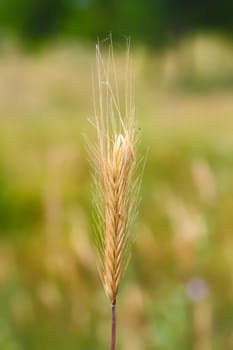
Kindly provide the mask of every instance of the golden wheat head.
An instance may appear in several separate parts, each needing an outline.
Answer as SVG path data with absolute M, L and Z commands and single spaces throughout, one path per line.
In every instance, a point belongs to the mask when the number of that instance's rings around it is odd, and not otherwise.
M 99 44 L 96 48 L 97 84 L 95 84 L 94 93 L 95 116 L 94 123 L 97 135 L 97 143 L 91 147 L 94 169 L 93 176 L 95 184 L 95 194 L 94 203 L 96 211 L 96 222 L 95 239 L 100 261 L 100 272 L 105 291 L 111 303 L 115 303 L 120 280 L 123 271 L 128 260 L 129 248 L 132 238 L 130 231 L 130 226 L 135 214 L 137 200 L 136 198 L 139 186 L 138 180 L 135 176 L 137 161 L 135 148 L 136 144 L 134 114 L 129 63 L 129 45 L 127 49 L 125 72 L 124 97 L 120 98 L 117 72 L 115 66 L 112 43 L 110 43 L 108 55 L 106 62 L 101 54 Z

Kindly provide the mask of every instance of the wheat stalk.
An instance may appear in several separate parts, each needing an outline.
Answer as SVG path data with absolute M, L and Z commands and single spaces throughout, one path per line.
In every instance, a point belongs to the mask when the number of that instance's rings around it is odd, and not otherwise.
M 135 149 L 136 143 L 135 131 L 134 110 L 130 75 L 129 58 L 129 44 L 127 48 L 125 78 L 125 91 L 123 100 L 119 98 L 118 78 L 115 65 L 112 42 L 110 37 L 110 43 L 107 62 L 104 61 L 100 51 L 100 45 L 96 45 L 97 88 L 94 89 L 94 100 L 95 114 L 94 125 L 96 129 L 97 137 L 97 144 L 90 146 L 94 168 L 93 176 L 95 185 L 95 193 L 94 204 L 96 211 L 95 219 L 96 225 L 95 236 L 95 240 L 100 262 L 99 267 L 100 274 L 106 294 L 111 302 L 112 308 L 112 336 L 111 349 L 115 350 L 116 326 L 116 301 L 119 284 L 123 272 L 127 264 L 129 255 L 129 250 L 132 240 L 132 236 L 130 232 L 130 226 L 135 215 L 137 201 L 136 197 L 139 189 L 139 178 L 135 177 L 137 162 Z

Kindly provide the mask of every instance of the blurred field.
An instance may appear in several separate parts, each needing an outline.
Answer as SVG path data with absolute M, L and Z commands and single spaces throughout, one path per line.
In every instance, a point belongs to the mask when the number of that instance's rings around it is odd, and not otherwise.
M 142 186 L 140 210 L 135 230 L 137 237 L 129 267 L 120 290 L 118 316 L 118 349 L 126 350 L 190 350 L 233 350 L 233 214 L 233 47 L 217 38 L 198 37 L 182 43 L 179 48 L 169 50 L 162 54 L 149 53 L 141 47 L 132 51 L 136 112 L 141 136 L 140 153 L 148 153 Z M 91 181 L 83 134 L 92 135 L 93 131 L 87 120 L 93 113 L 92 106 L 91 73 L 95 55 L 94 48 L 77 45 L 69 46 L 60 44 L 37 54 L 26 54 L 14 45 L 5 45 L 0 52 L 0 286 L 0 350 L 45 350 L 108 349 L 110 310 L 97 273 L 94 254 L 89 238 L 91 230 Z M 123 79 L 123 52 L 117 54 L 119 78 Z

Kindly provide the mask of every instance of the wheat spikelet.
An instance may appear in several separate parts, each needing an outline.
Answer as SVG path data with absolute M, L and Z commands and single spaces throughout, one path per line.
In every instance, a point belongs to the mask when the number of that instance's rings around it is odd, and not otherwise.
M 136 139 L 135 134 L 134 109 L 133 103 L 129 63 L 129 44 L 127 51 L 125 77 L 124 98 L 120 99 L 116 69 L 114 59 L 112 41 L 110 43 L 107 62 L 105 63 L 101 54 L 99 43 L 96 47 L 97 79 L 97 89 L 95 85 L 94 92 L 95 118 L 94 123 L 97 133 L 97 142 L 95 146 L 90 146 L 91 150 L 94 167 L 95 197 L 94 202 L 96 210 L 96 230 L 95 234 L 96 244 L 100 260 L 100 273 L 106 293 L 112 305 L 115 305 L 120 279 L 128 260 L 129 248 L 131 241 L 130 225 L 135 215 L 137 201 L 136 197 L 139 186 L 138 178 L 135 179 L 135 174 L 137 162 L 135 152 Z
M 118 134 L 113 145 L 111 157 L 105 162 L 104 176 L 105 198 L 105 233 L 104 276 L 104 284 L 106 292 L 112 304 L 116 298 L 119 282 L 122 270 L 124 246 L 125 242 L 125 236 L 129 211 L 127 200 L 127 187 L 130 183 L 133 160 L 131 152 L 131 146 L 130 141 L 127 136 L 123 136 L 122 134 Z

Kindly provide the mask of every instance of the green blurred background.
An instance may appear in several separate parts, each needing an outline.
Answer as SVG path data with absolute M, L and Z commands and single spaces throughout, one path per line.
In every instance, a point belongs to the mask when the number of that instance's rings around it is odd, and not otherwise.
M 47 350 L 108 349 L 110 332 L 110 306 L 104 294 L 97 271 L 94 251 L 89 238 L 92 229 L 91 212 L 91 181 L 83 134 L 92 137 L 93 131 L 87 119 L 93 115 L 92 86 L 92 68 L 95 63 L 95 44 L 98 36 L 103 41 L 112 32 L 119 79 L 124 77 L 125 35 L 130 35 L 132 45 L 131 54 L 137 119 L 140 127 L 140 154 L 148 153 L 143 179 L 139 215 L 134 229 L 136 238 L 129 267 L 123 279 L 119 295 L 118 320 L 118 349 L 125 350 L 233 350 L 233 87 L 233 0 L 212 1 L 152 0 L 139 1 L 73 0 L 1 0 L 0 5 L 0 350 Z

